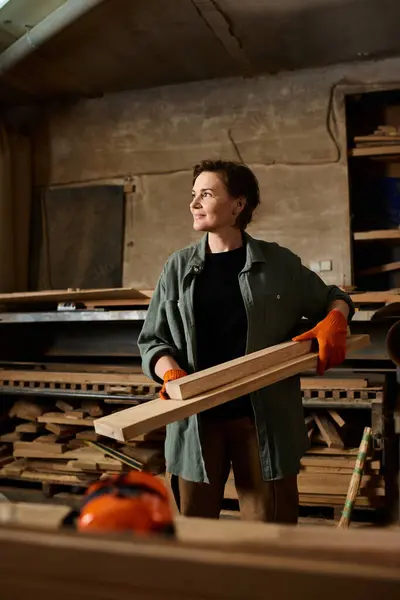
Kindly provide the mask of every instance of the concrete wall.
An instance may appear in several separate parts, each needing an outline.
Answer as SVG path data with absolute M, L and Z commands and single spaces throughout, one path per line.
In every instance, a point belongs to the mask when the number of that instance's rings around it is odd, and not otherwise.
M 35 134 L 35 181 L 37 185 L 58 185 L 134 176 L 137 191 L 128 199 L 124 267 L 124 284 L 142 288 L 153 287 L 163 264 L 171 252 L 195 240 L 188 208 L 191 189 L 191 166 L 200 159 L 221 157 L 245 161 L 254 169 L 260 181 L 263 201 L 249 232 L 263 239 L 275 240 L 290 248 L 301 256 L 305 264 L 325 259 L 332 259 L 332 270 L 321 274 L 327 282 L 345 285 L 351 284 L 351 265 L 347 165 L 343 101 L 343 92 L 357 91 L 366 84 L 373 87 L 400 86 L 400 60 L 387 60 L 243 80 L 239 79 L 221 80 L 111 95 L 102 98 L 81 101 L 69 107 L 53 108 L 37 127 Z M 335 140 L 327 126 L 329 121 Z

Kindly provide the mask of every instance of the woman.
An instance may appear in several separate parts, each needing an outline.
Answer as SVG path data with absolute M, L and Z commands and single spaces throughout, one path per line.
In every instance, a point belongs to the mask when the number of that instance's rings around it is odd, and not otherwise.
M 176 252 L 167 261 L 155 290 L 139 340 L 144 373 L 164 384 L 160 396 L 166 399 L 165 383 L 185 375 L 290 339 L 304 316 L 314 320 L 316 327 L 294 340 L 317 338 L 319 344 L 319 373 L 344 361 L 347 322 L 353 311 L 351 300 L 335 286 L 326 286 L 318 276 L 302 265 L 300 259 L 288 250 L 277 245 L 252 238 L 245 231 L 260 200 L 258 182 L 252 171 L 243 164 L 220 161 L 205 161 L 194 167 L 191 209 L 194 230 L 206 233 L 198 244 Z M 218 518 L 229 473 L 232 466 L 242 519 L 296 523 L 298 510 L 297 476 L 301 458 L 308 446 L 302 406 L 299 376 L 278 383 L 167 427 L 166 450 L 167 471 L 178 478 L 181 514 L 188 516 Z

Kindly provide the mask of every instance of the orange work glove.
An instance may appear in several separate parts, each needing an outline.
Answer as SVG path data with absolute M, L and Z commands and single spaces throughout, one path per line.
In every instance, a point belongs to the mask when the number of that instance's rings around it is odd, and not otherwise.
M 292 339 L 297 342 L 309 340 L 317 339 L 319 348 L 319 354 L 317 368 L 318 375 L 323 375 L 326 369 L 339 365 L 344 361 L 346 354 L 347 320 L 341 311 L 333 308 L 327 316 L 312 329 Z
M 172 369 L 167 371 L 164 375 L 163 381 L 163 385 L 159 393 L 160 398 L 164 400 L 168 400 L 170 398 L 169 397 L 166 391 L 166 385 L 168 382 L 176 380 L 187 375 L 187 374 L 184 370 L 178 369 Z

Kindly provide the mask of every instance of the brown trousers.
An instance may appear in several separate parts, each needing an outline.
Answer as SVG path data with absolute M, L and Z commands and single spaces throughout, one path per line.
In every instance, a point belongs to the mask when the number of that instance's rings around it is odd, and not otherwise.
M 179 478 L 180 511 L 183 516 L 210 518 L 219 518 L 224 494 L 224 489 L 232 466 L 235 484 L 239 500 L 241 519 L 248 520 L 296 524 L 298 517 L 298 499 L 297 476 L 271 481 L 263 481 L 260 461 L 257 435 L 255 426 L 250 417 L 227 421 L 203 421 L 202 426 L 202 450 L 206 468 L 210 483 L 196 483 Z

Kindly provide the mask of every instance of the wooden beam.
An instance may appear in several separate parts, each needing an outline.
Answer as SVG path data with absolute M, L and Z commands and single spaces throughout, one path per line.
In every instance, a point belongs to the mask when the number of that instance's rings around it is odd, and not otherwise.
M 394 271 L 400 269 L 400 260 L 395 262 L 387 263 L 382 265 L 371 267 L 358 271 L 358 276 L 365 276 L 384 273 Z
M 354 141 L 355 143 L 384 142 L 390 142 L 392 143 L 396 141 L 400 143 L 400 136 L 396 134 L 392 135 L 385 135 L 371 134 L 373 135 L 361 136 L 355 136 Z
M 26 451 L 26 450 L 39 452 L 59 454 L 63 454 L 68 449 L 68 445 L 66 444 L 56 442 L 38 441 L 26 442 L 28 441 L 19 441 L 14 443 L 14 450 L 22 451 Z
M 323 590 L 324 600 L 345 600 L 398 597 L 400 582 L 400 563 L 397 532 L 355 530 L 344 533 L 328 527 L 303 527 L 299 528 L 253 523 L 239 523 L 188 519 L 183 526 L 178 518 L 176 539 L 169 542 L 152 539 L 81 535 L 77 533 L 32 531 L 8 527 L 0 529 L 0 575 L 4 599 L 25 600 L 33 590 L 40 590 L 40 600 L 69 600 L 73 598 L 96 600 L 100 597 L 120 599 L 155 600 L 162 598 L 184 598 L 188 600 L 203 600 L 212 598 L 216 600 L 262 600 L 266 592 L 277 600 L 294 597 L 298 600 L 309 600 L 317 597 L 315 590 Z M 185 573 L 183 578 L 176 573 Z
M 341 390 L 356 390 L 368 387 L 368 380 L 359 378 L 342 378 L 316 377 L 301 377 L 301 386 L 302 390 L 318 390 L 322 389 Z
M 79 289 L 71 290 L 51 290 L 32 292 L 26 292 L 8 293 L 0 294 L 0 304 L 10 304 L 54 302 L 77 302 L 86 300 L 127 299 L 133 299 L 148 298 L 147 292 L 142 292 L 133 288 L 105 288 L 103 289 L 91 289 L 83 290 Z
M 115 384 L 137 385 L 138 386 L 149 385 L 153 386 L 157 384 L 143 374 L 95 373 L 63 372 L 46 372 L 26 370 L 14 370 L 0 369 L 0 380 L 6 381 L 43 382 L 65 383 L 110 385 Z
M 344 419 L 334 410 L 328 410 L 328 412 L 330 416 L 336 423 L 339 427 L 343 427 L 346 423 Z
M 0 502 L 0 523 L 13 526 L 26 527 L 49 530 L 54 529 L 58 529 L 67 515 L 72 511 L 70 506 L 34 503 L 22 502 Z
M 95 431 L 99 434 L 121 441 L 126 441 L 134 437 L 159 428 L 173 422 L 178 421 L 246 394 L 250 393 L 284 379 L 298 374 L 310 368 L 315 368 L 317 363 L 317 354 L 309 353 L 301 357 L 286 361 L 280 365 L 268 368 L 236 380 L 198 396 L 185 400 L 170 400 L 166 401 L 159 399 L 153 400 L 141 405 L 126 409 L 94 421 Z M 365 335 L 348 337 L 347 347 L 348 351 L 355 350 L 369 344 L 369 336 Z
M 354 232 L 354 241 L 365 241 L 388 240 L 400 240 L 400 229 L 385 229 L 383 230 L 375 230 L 359 232 Z
M 170 398 L 176 400 L 188 399 L 201 394 L 230 383 L 235 380 L 239 379 L 280 364 L 286 361 L 303 356 L 311 352 L 311 341 L 299 343 L 297 342 L 288 342 L 270 347 L 224 363 L 167 383 L 167 392 Z
M 335 427 L 333 423 L 325 416 L 322 415 L 322 414 L 312 413 L 318 428 L 325 442 L 329 448 L 344 448 L 344 444 L 337 432 Z
M 64 425 L 89 426 L 93 426 L 93 418 L 84 418 L 82 419 L 66 417 L 63 413 L 50 412 L 44 414 L 36 419 L 41 423 L 52 423 Z
M 374 156 L 400 154 L 400 145 L 394 145 L 396 144 L 390 145 L 389 144 L 384 146 L 378 146 L 362 148 L 355 148 L 350 150 L 350 154 L 355 157 L 362 156 Z
M 364 292 L 352 294 L 350 296 L 352 300 L 355 304 L 372 304 L 391 303 L 400 301 L 400 294 L 387 291 L 376 291 L 374 292 Z

